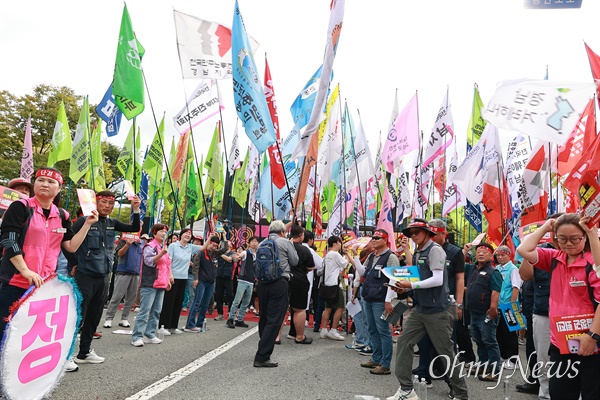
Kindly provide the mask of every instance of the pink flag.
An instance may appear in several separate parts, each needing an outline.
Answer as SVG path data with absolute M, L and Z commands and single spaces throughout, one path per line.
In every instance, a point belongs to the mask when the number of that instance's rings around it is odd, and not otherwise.
M 32 148 L 31 125 L 31 120 L 29 116 L 27 123 L 24 141 L 24 146 L 22 156 L 22 161 L 20 173 L 20 177 L 29 180 L 34 171 L 33 156 Z
M 389 242 L 389 246 L 392 252 L 396 252 L 396 248 L 392 213 L 392 209 L 394 205 L 391 200 L 390 194 L 386 184 L 384 187 L 383 199 L 380 213 L 379 218 L 376 229 L 382 229 L 389 233 L 390 238 Z
M 415 94 L 396 119 L 393 126 L 389 132 L 383 149 L 382 160 L 388 172 L 394 172 L 394 161 L 414 150 L 419 148 L 418 113 L 418 109 L 417 94 Z

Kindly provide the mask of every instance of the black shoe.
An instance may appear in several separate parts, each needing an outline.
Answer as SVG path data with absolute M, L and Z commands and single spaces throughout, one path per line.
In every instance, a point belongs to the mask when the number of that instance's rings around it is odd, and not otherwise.
M 226 323 L 226 326 L 229 328 L 234 329 L 237 324 L 234 324 L 234 321 L 232 319 L 228 319 Z
M 236 321 L 235 322 L 235 326 L 239 327 L 248 328 L 249 326 L 248 324 L 243 321 L 238 321 L 240 320 Z
M 419 369 L 418 367 L 413 369 L 412 368 L 412 373 L 413 375 L 417 375 L 419 373 Z
M 261 362 L 259 361 L 254 361 L 253 366 L 259 368 L 269 368 L 278 367 L 278 363 L 276 362 L 272 362 L 269 360 Z
M 526 382 L 525 383 L 516 385 L 516 389 L 517 391 L 522 393 L 537 394 L 539 393 L 539 389 L 540 385 L 537 382 L 533 384 Z
M 305 336 L 304 339 L 299 341 L 300 340 L 295 339 L 295 343 L 300 344 L 311 344 L 313 341 L 313 339 Z

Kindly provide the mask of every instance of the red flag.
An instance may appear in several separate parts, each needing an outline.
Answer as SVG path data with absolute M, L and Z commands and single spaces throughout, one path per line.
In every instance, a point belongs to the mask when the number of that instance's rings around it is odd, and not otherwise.
M 506 225 L 506 221 L 510 219 L 512 211 L 510 205 L 509 192 L 504 175 L 503 171 L 496 171 L 491 167 L 488 177 L 492 174 L 500 174 L 502 182 L 498 182 L 498 176 L 493 177 L 484 183 L 482 202 L 485 208 L 483 213 L 488 223 L 488 229 L 487 234 L 489 241 L 497 246 L 501 245 L 505 235 L 508 231 Z M 502 190 L 500 187 L 502 184 Z
M 174 164 L 173 163 L 172 178 L 179 185 L 186 161 L 187 161 L 188 145 L 189 136 L 190 130 L 181 136 L 178 144 L 177 151 Z
M 445 153 L 442 153 L 437 160 L 434 161 L 434 184 L 440 196 L 440 201 L 442 201 L 444 196 L 446 183 L 446 174 L 445 157 Z
M 526 198 L 523 210 L 521 216 L 521 227 L 534 222 L 540 221 L 545 219 L 547 214 L 547 202 L 548 194 L 546 190 L 548 179 L 548 155 L 546 151 L 548 145 L 538 141 L 535 146 L 533 154 L 526 165 L 520 190 L 521 194 Z
M 279 149 L 281 144 L 280 134 L 275 96 L 269 65 L 265 55 L 265 63 L 264 88 L 265 96 L 273 124 L 277 140 L 275 144 L 271 145 L 268 150 L 272 183 L 279 189 L 283 188 L 285 184 L 285 178 L 281 156 Z
M 313 205 L 312 216 L 314 223 L 314 232 L 316 236 L 320 236 L 323 234 L 322 219 L 322 215 L 320 205 L 320 196 L 316 187 L 314 191 Z
M 584 174 L 588 173 L 593 175 L 597 175 L 600 168 L 600 135 L 596 135 L 593 142 L 591 143 L 589 147 L 585 148 L 580 160 L 577 163 L 570 174 L 565 180 L 564 185 L 567 189 L 573 193 L 578 193 L 579 187 Z
M 591 143 L 596 135 L 596 123 L 594 105 L 594 97 L 588 103 L 579 120 L 572 132 L 567 142 L 559 147 L 557 159 L 558 161 L 558 175 L 563 176 L 568 175 L 579 161 L 584 150 L 590 147 Z
M 597 84 L 600 80 L 600 57 L 596 53 L 592 51 L 590 47 L 584 42 L 584 43 L 590 64 L 591 70 L 594 79 Z

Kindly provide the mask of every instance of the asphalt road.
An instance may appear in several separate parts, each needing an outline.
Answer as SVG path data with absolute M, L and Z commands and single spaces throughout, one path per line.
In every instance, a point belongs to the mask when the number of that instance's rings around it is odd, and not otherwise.
M 129 335 L 111 334 L 115 329 L 98 328 L 104 337 L 93 341 L 93 349 L 107 360 L 102 364 L 81 366 L 78 372 L 66 373 L 52 395 L 53 399 L 66 400 L 71 399 L 84 400 L 125 399 L 129 400 L 154 399 L 276 399 L 287 398 L 313 400 L 330 399 L 384 398 L 396 392 L 398 383 L 394 375 L 374 376 L 359 364 L 369 359 L 343 347 L 352 341 L 348 337 L 345 342 L 319 339 L 318 334 L 308 330 L 307 335 L 315 338 L 312 345 L 295 344 L 293 340 L 286 339 L 287 326 L 282 336 L 282 344 L 276 347 L 271 360 L 279 362 L 278 368 L 254 368 L 252 364 L 258 341 L 257 319 L 250 321 L 250 328 L 227 329 L 223 321 L 216 322 L 210 318 L 208 332 L 195 334 L 189 333 L 169 336 L 160 344 L 136 348 L 131 345 Z M 502 382 L 494 389 L 487 389 L 490 384 L 468 377 L 469 399 L 481 400 L 504 399 Z M 428 399 L 447 399 L 447 387 L 443 380 L 433 381 L 434 388 L 428 390 Z M 523 381 L 517 370 L 510 382 L 512 400 L 534 399 L 538 396 L 521 394 L 514 391 L 514 385 Z M 519 350 L 524 354 L 524 347 Z

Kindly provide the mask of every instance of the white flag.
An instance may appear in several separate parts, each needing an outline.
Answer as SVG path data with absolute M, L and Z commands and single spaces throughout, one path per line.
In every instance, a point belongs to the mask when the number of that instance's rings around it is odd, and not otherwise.
M 256 146 L 252 142 L 250 145 L 250 154 L 246 171 L 246 182 L 253 178 L 257 175 L 260 163 L 260 155 Z
M 231 150 L 230 148 L 230 153 L 228 159 L 228 168 L 231 175 L 232 175 L 236 169 L 240 168 L 241 164 L 240 155 L 239 143 L 238 124 L 238 119 L 236 119 L 236 123 L 233 136 Z
M 440 108 L 429 139 L 427 143 L 425 152 L 423 158 L 423 164 L 427 166 L 432 163 L 439 156 L 444 153 L 444 150 L 452 143 L 453 137 L 453 122 L 449 100 L 448 92 L 447 92 Z
M 183 13 L 174 10 L 176 34 L 183 79 L 195 78 L 230 79 L 232 75 L 231 28 L 214 22 L 208 21 Z M 259 45 L 255 40 L 249 38 L 254 53 Z
M 542 80 L 522 80 L 501 81 L 487 106 L 482 112 L 482 117 L 499 128 L 517 131 L 536 138 L 563 145 L 568 139 L 579 118 L 590 98 L 596 92 L 596 85 L 592 83 L 567 83 Z
M 213 116 L 219 114 L 219 107 L 223 108 L 220 104 L 217 92 L 216 83 L 214 80 L 202 80 L 191 95 L 186 104 L 173 119 L 176 130 L 182 135 Z
M 483 195 L 483 184 L 490 166 L 496 164 L 500 157 L 500 147 L 497 127 L 488 122 L 479 140 L 468 153 L 462 163 L 457 169 L 454 175 L 453 180 L 456 185 L 465 195 L 468 200 L 475 205 L 481 202 Z
M 513 213 L 521 210 L 519 203 L 519 190 L 523 177 L 524 172 L 531 153 L 531 148 L 529 140 L 522 134 L 520 134 L 509 144 L 507 154 L 506 163 L 504 167 L 504 171 L 508 187 L 510 192 L 511 204 Z

